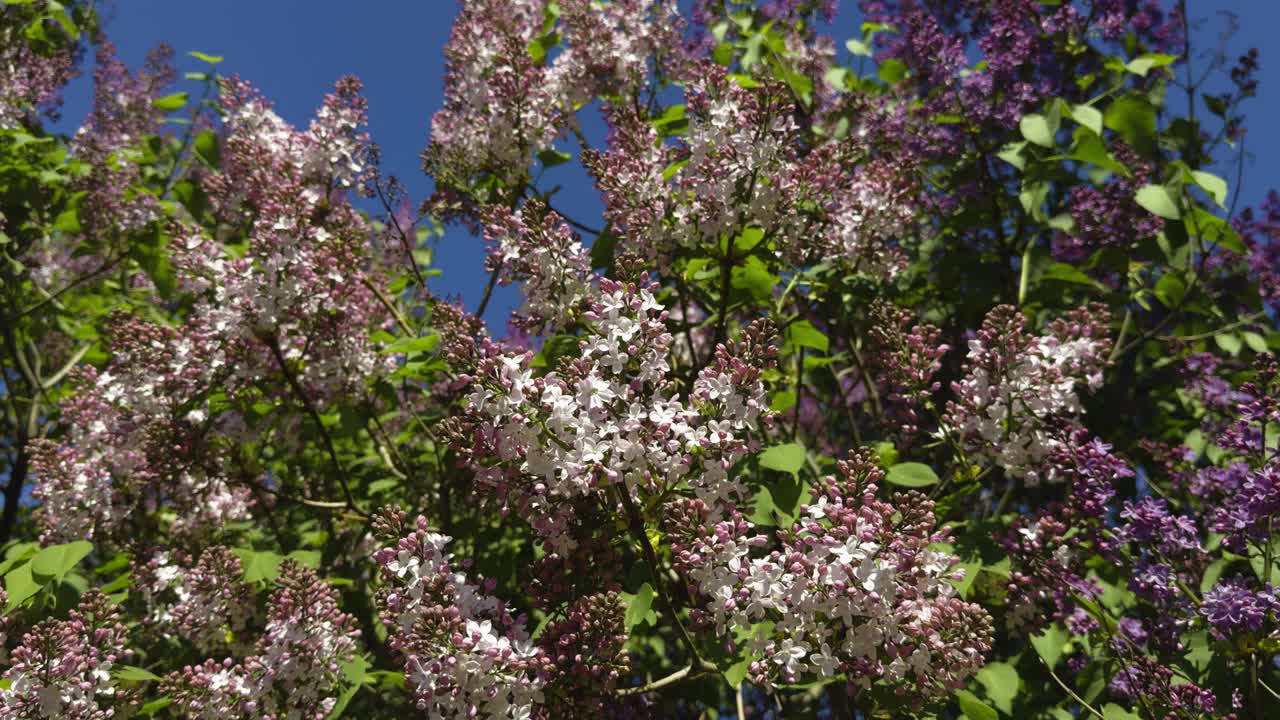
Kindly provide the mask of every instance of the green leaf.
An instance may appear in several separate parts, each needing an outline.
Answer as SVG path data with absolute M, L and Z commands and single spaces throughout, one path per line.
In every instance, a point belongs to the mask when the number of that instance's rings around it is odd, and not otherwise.
M 1225 203 L 1228 195 L 1228 185 L 1226 181 L 1215 175 L 1206 172 L 1195 170 L 1190 173 L 1196 185 L 1205 191 L 1219 207 L 1225 207 Z
M 279 576 L 280 565 L 283 559 L 280 555 L 270 551 L 256 551 L 245 548 L 237 548 L 232 551 L 241 559 L 245 581 L 250 583 L 274 580 Z
M 1248 331 L 1244 331 L 1242 336 L 1246 344 L 1256 353 L 1269 353 L 1270 351 L 1268 344 L 1265 338 L 1256 332 Z
M 114 677 L 121 680 L 141 682 L 146 681 L 157 681 L 163 678 L 143 668 L 129 665 L 121 665 L 111 673 Z
M 1147 154 L 1154 148 L 1156 117 L 1155 109 L 1144 97 L 1132 95 L 1115 99 L 1104 113 L 1104 125 L 1115 131 L 1130 145 L 1138 149 L 1141 154 Z
M 939 483 L 939 478 L 930 466 L 915 462 L 904 462 L 889 467 L 886 474 L 886 481 L 892 484 L 905 487 L 925 487 Z
M 1109 703 L 1102 708 L 1102 712 L 1104 720 L 1141 720 L 1140 716 L 1133 713 L 1114 703 Z
M 987 705 L 970 692 L 966 690 L 957 690 L 955 695 L 961 711 L 971 720 L 999 720 L 999 716 L 996 710 Z
M 606 228 L 593 241 L 590 249 L 592 268 L 606 270 L 613 267 L 618 237 Z
M 1055 138 L 1057 127 L 1055 122 L 1051 122 L 1049 118 L 1041 114 L 1030 114 L 1025 116 L 1020 120 L 1019 125 L 1022 135 L 1029 141 L 1040 146 L 1050 148 L 1056 146 Z
M 1228 353 L 1234 357 L 1239 355 L 1243 348 L 1242 339 L 1237 335 L 1229 333 L 1222 333 L 1214 336 L 1215 343 L 1224 351 Z
M 787 332 L 789 342 L 796 347 L 806 347 L 815 349 L 826 354 L 829 347 L 829 338 L 819 330 L 808 320 L 801 320 L 788 326 Z
M 1034 649 L 1050 669 L 1054 667 L 1063 654 L 1068 638 L 1066 631 L 1055 623 L 1040 634 L 1031 636 L 1030 640 Z
M 849 52 L 856 56 L 860 56 L 871 57 L 873 53 L 870 44 L 861 40 L 851 38 L 847 40 L 845 45 Z
M 223 56 L 215 56 L 196 51 L 192 51 L 188 53 L 191 57 L 216 65 L 224 60 Z
M 1015 668 L 1010 664 L 1003 662 L 989 662 L 984 668 L 977 673 L 976 678 L 986 691 L 987 695 L 998 709 L 1008 715 L 1012 715 L 1012 702 L 1018 693 L 1019 687 L 1019 677 Z
M 286 557 L 293 560 L 299 564 L 312 569 L 318 569 L 321 561 L 321 552 L 313 550 L 296 550 L 289 553 Z
M 212 130 L 206 130 L 197 134 L 194 140 L 194 148 L 197 155 L 205 162 L 212 167 L 218 167 L 220 160 L 220 149 L 216 133 Z
M 400 338 L 383 348 L 381 352 L 387 354 L 410 354 L 434 351 L 439 344 L 441 337 L 437 332 L 421 337 L 408 337 Z
M 185 106 L 188 100 L 188 95 L 184 92 L 179 92 L 158 98 L 152 101 L 152 106 L 157 109 L 166 112 L 170 112 L 180 109 Z
M 1071 117 L 1079 124 L 1093 131 L 1096 135 L 1101 136 L 1103 131 L 1103 113 L 1090 105 L 1072 105 L 1070 109 Z
M 759 463 L 761 467 L 793 474 L 797 473 L 804 465 L 806 453 L 805 447 L 797 443 L 787 443 L 768 448 L 759 455 Z
M 138 713 L 142 716 L 150 716 L 155 714 L 161 710 L 172 704 L 173 700 L 166 696 L 149 702 L 143 705 Z
M 779 278 L 768 271 L 764 263 L 757 257 L 751 256 L 744 262 L 743 266 L 733 268 L 731 274 L 731 288 L 747 290 L 756 300 L 767 300 L 772 297 L 773 289 Z
M 723 671 L 723 675 L 728 684 L 735 689 L 741 686 L 747 675 L 751 662 L 751 658 L 747 658 L 731 665 Z
M 1153 214 L 1166 219 L 1177 220 L 1182 217 L 1176 199 L 1166 186 L 1148 184 L 1139 189 L 1135 196 L 1135 200 L 1139 205 Z
M 654 590 L 650 584 L 646 582 L 640 586 L 635 595 L 631 597 L 625 616 L 626 628 L 630 631 L 641 624 L 649 614 L 655 594 Z
M 558 151 L 553 148 L 546 148 L 537 153 L 538 160 L 541 161 L 544 167 L 554 167 L 569 162 L 572 158 L 571 153 Z
M 1178 307 L 1184 299 L 1187 289 L 1186 283 L 1181 276 L 1175 273 L 1165 273 L 1157 282 L 1154 289 L 1156 297 L 1168 308 Z
M 8 572 L 5 576 L 5 588 L 8 598 L 8 603 L 5 613 L 9 612 L 39 592 L 46 583 L 38 580 L 33 576 L 30 563 L 25 563 Z
M 346 708 L 368 678 L 367 672 L 369 667 L 368 662 L 362 657 L 358 656 L 348 662 L 343 662 L 340 666 L 347 686 L 340 695 L 334 707 L 327 716 L 327 720 L 334 720 L 341 717 Z
M 75 207 L 71 207 L 60 213 L 55 220 L 53 225 L 53 229 L 59 231 L 69 233 L 76 233 L 81 231 L 81 225 L 78 216 L 78 212 Z
M 86 541 L 75 541 L 75 542 L 47 547 L 41 550 L 31 561 L 31 570 L 36 575 L 55 578 L 59 581 L 85 557 L 93 550 L 93 545 Z
M 1259 580 L 1274 586 L 1280 586 L 1280 560 L 1275 559 L 1280 557 L 1277 553 L 1280 549 L 1280 535 L 1270 539 L 1271 558 L 1270 577 L 1265 577 L 1267 569 L 1267 554 L 1251 544 L 1249 548 L 1249 562 Z
M 1041 277 L 1046 280 L 1053 280 L 1098 287 L 1098 283 L 1082 271 L 1071 265 L 1064 263 L 1051 263 L 1045 269 Z
M 884 61 L 880 66 L 877 73 L 879 79 L 889 85 L 895 85 L 907 76 L 908 70 L 907 66 L 903 62 L 891 58 Z
M 1164 54 L 1149 53 L 1140 56 L 1130 61 L 1125 65 L 1125 69 L 1134 74 L 1145 77 L 1151 69 L 1168 66 L 1177 60 L 1176 56 Z

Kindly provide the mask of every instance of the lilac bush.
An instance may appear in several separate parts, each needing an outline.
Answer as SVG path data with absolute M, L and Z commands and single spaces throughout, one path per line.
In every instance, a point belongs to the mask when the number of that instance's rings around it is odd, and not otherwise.
M 0 716 L 25 720 L 135 718 L 828 718 L 1273 718 L 1280 710 L 1280 336 L 1280 198 L 1237 211 L 1240 189 L 1216 174 L 1242 161 L 1246 102 L 1257 94 L 1258 51 L 1204 56 L 1197 8 L 1180 0 L 864 0 L 842 11 L 834 0 L 462 0 L 445 50 L 444 98 L 420 158 L 434 190 L 416 199 L 382 169 L 359 80 L 340 77 L 304 126 L 289 125 L 249 80 L 220 73 L 221 58 L 158 47 L 137 70 L 126 67 L 99 25 L 94 3 L 35 0 L 0 4 L 0 481 Z M 488 249 L 478 306 L 435 293 L 431 252 L 448 223 Z M 93 108 L 73 134 L 51 130 L 63 86 L 78 72 L 93 76 Z M 604 205 L 601 219 L 574 217 L 560 181 L 571 167 L 590 181 Z M 518 286 L 520 304 L 490 329 L 494 286 Z M 172 89 L 178 71 L 204 85 L 200 99 Z

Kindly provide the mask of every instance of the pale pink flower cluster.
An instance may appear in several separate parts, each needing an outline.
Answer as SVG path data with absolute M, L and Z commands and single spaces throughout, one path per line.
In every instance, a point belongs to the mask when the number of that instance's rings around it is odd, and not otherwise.
M 842 478 L 827 478 L 815 487 L 816 499 L 800 508 L 800 517 L 786 533 L 778 533 L 779 549 L 768 550 L 774 541 L 736 512 L 715 523 L 707 507 L 697 500 L 679 500 L 668 506 L 668 523 L 677 564 L 696 596 L 704 599 L 704 616 L 720 636 L 732 638 L 739 629 L 754 627 L 754 633 L 740 638 L 749 656 L 757 658 L 749 667 L 754 680 L 767 686 L 815 677 L 827 679 L 842 674 L 859 687 L 868 688 L 875 681 L 914 686 L 928 695 L 940 696 L 961 685 L 980 666 L 991 639 L 990 618 L 979 607 L 958 600 L 952 581 L 962 578 L 954 555 L 930 546 L 948 540 L 947 530 L 937 530 L 931 502 L 918 494 L 900 495 L 894 505 L 877 499 L 877 486 L 884 474 L 864 455 L 854 455 L 840 465 Z
M 428 160 L 438 177 L 455 186 L 466 187 L 481 174 L 491 174 L 510 186 L 525 180 L 535 154 L 546 149 L 574 123 L 573 115 L 594 96 L 633 92 L 648 76 L 650 59 L 677 47 L 680 39 L 677 7 L 671 0 L 624 0 L 606 3 L 572 0 L 552 4 L 544 0 L 463 0 L 445 51 L 447 63 L 444 106 L 433 118 Z M 539 43 L 554 32 L 563 48 L 553 52 Z
M 211 546 L 201 552 L 198 561 L 193 562 L 181 551 L 159 551 L 137 566 L 134 573 L 134 586 L 149 609 L 145 621 L 168 634 L 179 636 L 205 651 L 239 643 L 253 613 L 253 590 L 243 579 L 242 561 L 230 550 L 220 546 Z
M 746 240 L 731 246 L 734 254 L 748 254 L 761 243 L 772 243 L 789 261 L 801 264 L 837 260 L 874 275 L 892 276 L 903 262 L 896 241 L 911 231 L 914 213 L 904 171 L 887 162 L 871 160 L 867 137 L 855 131 L 808 148 L 795 118 L 796 106 L 789 89 L 766 79 L 746 87 L 714 64 L 697 68 L 687 83 L 684 129 L 674 134 L 675 146 L 662 143 L 650 120 L 622 107 L 612 110 L 608 153 L 584 153 L 584 161 L 606 199 L 605 216 L 651 260 L 666 267 L 674 250 L 691 247 L 714 247 L 740 236 Z M 758 239 L 749 240 L 749 229 Z
M 484 215 L 487 239 L 493 244 L 486 265 L 490 272 L 498 272 L 498 282 L 505 285 L 520 281 L 523 304 L 514 314 L 513 323 L 530 334 L 553 333 L 570 327 L 581 314 L 590 295 L 592 274 L 589 254 L 569 227 L 558 215 L 536 201 L 532 201 L 513 213 L 501 207 L 491 207 Z
M 667 312 L 654 296 L 657 287 L 644 279 L 632 284 L 602 279 L 585 319 L 587 328 L 579 343 L 579 357 L 563 360 L 557 368 L 543 376 L 535 376 L 531 355 L 493 349 L 481 363 L 465 403 L 467 429 L 455 444 L 476 473 L 477 481 L 496 495 L 504 507 L 517 509 L 561 553 L 572 548 L 573 500 L 620 484 L 631 492 L 659 492 L 685 483 L 711 504 L 747 497 L 745 486 L 729 476 L 729 469 L 751 449 L 746 436 L 768 415 L 760 373 L 773 358 L 758 327 L 747 331 L 744 342 L 718 349 L 715 358 L 698 374 L 687 401 L 680 399 L 669 377 L 673 339 L 666 326 Z
M 110 674 L 125 651 L 128 634 L 117 610 L 104 595 L 90 590 L 65 619 L 48 618 L 23 635 L 20 645 L 11 654 L 11 664 L 0 679 L 0 716 L 7 718 L 63 720 L 102 720 L 116 716 L 116 705 L 121 690 Z
M 380 593 L 383 621 L 389 628 L 389 645 L 404 657 L 406 681 L 422 709 L 432 718 L 471 718 L 527 720 L 541 699 L 547 660 L 529 638 L 523 617 L 513 618 L 500 601 L 469 581 L 465 573 L 455 570 L 452 556 L 446 549 L 451 538 L 431 531 L 424 518 L 418 517 L 416 527 L 393 546 L 374 553 L 388 587 Z
M 256 653 L 238 663 L 229 657 L 221 662 L 210 660 L 167 677 L 164 686 L 182 717 L 197 720 L 324 720 L 333 711 L 344 678 L 343 665 L 357 657 L 359 630 L 355 630 L 355 620 L 338 608 L 336 591 L 310 570 L 287 560 L 282 568 L 278 588 L 269 600 L 266 630 L 256 644 Z
M 942 432 L 958 434 L 974 460 L 988 460 L 1030 485 L 1059 480 L 1045 462 L 1054 450 L 1063 446 L 1062 439 L 1083 410 L 1077 388 L 1082 385 L 1092 390 L 1100 386 L 1111 347 L 1105 311 L 1091 308 L 1077 311 L 1049 325 L 1044 335 L 1027 334 L 1024 320 L 1016 308 L 1001 306 L 990 311 L 981 330 L 970 341 L 964 377 L 952 386 L 957 399 L 949 403 Z

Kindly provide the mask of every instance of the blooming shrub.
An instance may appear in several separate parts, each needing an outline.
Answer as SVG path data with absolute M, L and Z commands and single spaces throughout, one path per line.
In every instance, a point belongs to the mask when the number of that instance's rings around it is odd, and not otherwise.
M 1239 190 L 1214 172 L 1243 160 L 1244 105 L 1257 91 L 1258 56 L 1196 53 L 1204 33 L 1184 1 L 864 0 L 840 11 L 833 0 L 462 0 L 447 44 L 443 99 L 422 158 L 434 192 L 414 199 L 380 169 L 359 80 L 340 78 L 306 125 L 291 126 L 247 80 L 218 73 L 220 58 L 159 48 L 131 71 L 99 28 L 92 2 L 0 3 L 0 482 L 0 718 L 509 718 L 1269 718 L 1280 714 L 1280 337 L 1280 199 L 1236 212 Z M 487 246 L 488 288 L 475 308 L 431 292 L 433 230 L 456 223 Z M 79 71 L 93 76 L 93 109 L 72 135 L 50 130 L 63 86 Z M 603 199 L 602 220 L 572 217 L 555 177 L 576 163 Z M 522 301 L 493 333 L 483 321 L 495 285 L 519 286 Z M 198 62 L 202 99 L 170 91 L 178 72 Z

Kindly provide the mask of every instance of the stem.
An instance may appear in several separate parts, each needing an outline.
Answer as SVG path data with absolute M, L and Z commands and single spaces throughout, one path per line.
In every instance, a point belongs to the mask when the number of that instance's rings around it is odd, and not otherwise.
M 369 519 L 369 515 L 359 508 L 346 480 L 344 468 L 338 457 L 335 445 L 317 410 L 298 381 L 283 355 L 276 339 L 273 335 L 266 343 L 280 367 L 291 389 L 308 414 L 320 433 L 333 466 L 345 500 L 345 506 L 365 519 Z
M 614 693 L 619 696 L 627 696 L 649 692 L 671 685 L 686 679 L 694 679 L 709 673 L 708 669 L 699 669 L 695 671 L 693 664 L 687 666 L 653 682 L 640 686 L 619 689 Z
M 494 269 L 491 273 L 483 295 L 475 313 L 476 317 L 482 319 L 486 308 L 490 300 L 497 281 L 498 274 L 498 270 Z
M 623 483 L 617 486 L 618 495 L 627 517 L 630 531 L 640 545 L 654 580 L 656 594 L 661 599 L 664 613 L 677 631 L 682 643 L 686 648 L 691 658 L 691 667 L 695 666 L 702 670 L 714 670 L 715 667 L 701 658 L 691 638 L 678 617 L 675 606 L 671 601 L 661 574 L 656 554 L 648 538 L 642 518 L 630 497 L 629 491 Z

